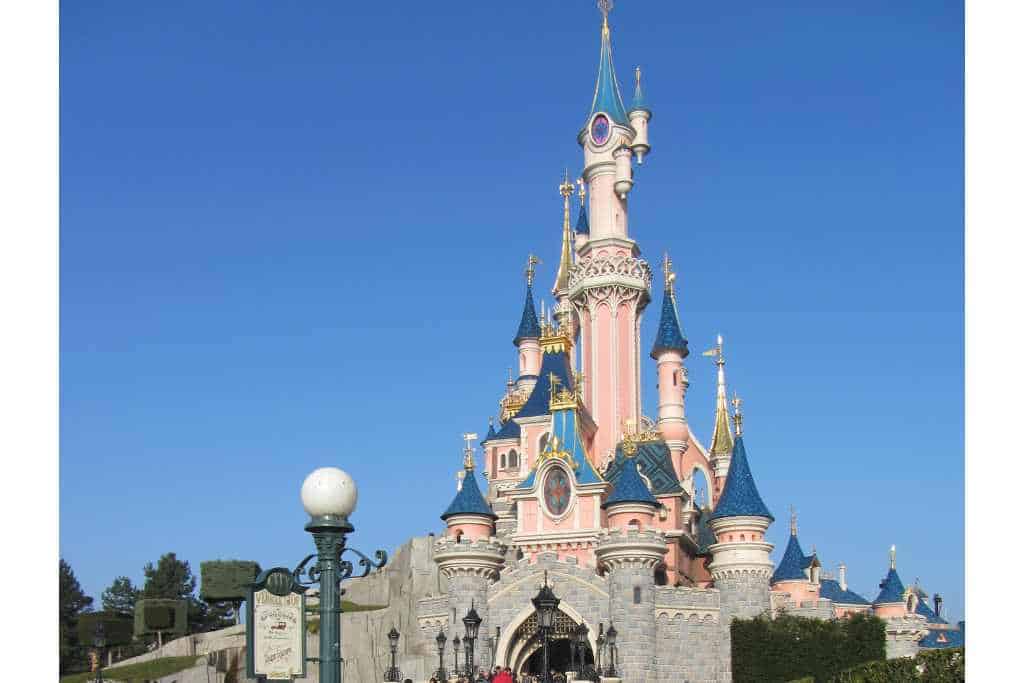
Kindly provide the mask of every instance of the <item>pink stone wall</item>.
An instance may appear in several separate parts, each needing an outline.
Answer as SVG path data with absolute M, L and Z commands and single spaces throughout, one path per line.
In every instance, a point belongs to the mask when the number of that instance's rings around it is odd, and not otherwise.
M 458 523 L 448 527 L 447 535 L 454 538 L 462 534 L 468 539 L 474 539 L 489 538 L 492 534 L 492 530 L 490 524 L 476 523 Z
M 873 608 L 876 615 L 882 618 L 895 617 L 901 617 L 906 615 L 906 608 L 904 604 L 900 603 L 895 603 L 876 606 Z
M 798 604 L 805 601 L 815 600 L 819 600 L 819 586 L 813 584 L 808 581 L 780 581 L 772 586 L 771 590 L 776 592 L 787 593 L 790 595 L 790 599 Z

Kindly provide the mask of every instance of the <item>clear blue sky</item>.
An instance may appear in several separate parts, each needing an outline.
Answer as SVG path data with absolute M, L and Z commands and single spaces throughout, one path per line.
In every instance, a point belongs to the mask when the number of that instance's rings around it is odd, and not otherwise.
M 545 260 L 539 279 L 547 287 L 557 258 L 561 211 L 556 187 L 565 166 L 578 173 L 582 157 L 574 139 L 590 106 L 598 54 L 600 18 L 592 2 L 135 2 L 63 3 L 61 19 L 61 552 L 94 596 L 121 573 L 141 582 L 143 565 L 170 550 L 194 563 L 220 557 L 292 565 L 311 549 L 297 490 L 315 466 L 341 465 L 361 487 L 353 546 L 392 549 L 410 536 L 441 528 L 438 517 L 453 496 L 463 431 L 484 431 L 503 387 L 522 299 L 524 259 L 533 250 Z M 960 619 L 964 608 L 963 235 L 963 9 L 958 2 L 665 2 L 621 0 L 611 16 L 619 80 L 642 64 L 651 108 L 652 155 L 639 171 L 631 203 L 631 232 L 651 261 L 669 248 L 678 267 L 680 315 L 691 346 L 688 418 L 707 442 L 713 409 L 713 365 L 699 354 L 720 331 L 726 337 L 729 384 L 745 397 L 748 454 L 762 494 L 778 520 L 769 532 L 778 561 L 787 538 L 788 505 L 797 506 L 805 551 L 815 544 L 828 571 L 844 560 L 852 587 L 872 600 L 895 542 L 902 579 L 944 594 L 949 614 Z M 645 411 L 656 412 L 652 362 L 645 366 Z M 654 310 L 644 320 L 644 348 L 652 342 Z

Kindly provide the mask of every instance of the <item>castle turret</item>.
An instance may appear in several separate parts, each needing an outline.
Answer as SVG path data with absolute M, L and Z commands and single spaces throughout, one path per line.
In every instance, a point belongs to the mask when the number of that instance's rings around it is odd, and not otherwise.
M 449 622 L 453 627 L 456 620 L 460 620 L 474 608 L 481 619 L 480 633 L 490 633 L 487 593 L 489 585 L 498 580 L 507 548 L 493 536 L 493 526 L 496 516 L 479 489 L 474 472 L 473 451 L 470 441 L 476 435 L 466 434 L 467 442 L 464 459 L 465 476 L 461 487 L 451 504 L 441 517 L 448 527 L 448 533 L 435 543 L 434 558 L 441 574 L 447 581 L 448 606 L 451 611 Z
M 636 132 L 632 147 L 632 151 L 636 156 L 638 164 L 642 164 L 645 156 L 650 152 L 650 146 L 648 138 L 648 124 L 651 118 L 651 112 L 647 105 L 646 98 L 642 89 L 641 80 L 641 67 L 635 67 L 635 87 L 633 99 L 628 115 L 632 126 Z
M 672 271 L 672 263 L 667 253 L 664 257 L 663 268 L 665 288 L 657 334 L 650 356 L 657 361 L 658 387 L 659 402 L 658 407 L 658 428 L 675 457 L 685 448 L 688 431 L 686 422 L 684 401 L 688 383 L 687 374 L 682 361 L 689 355 L 688 346 L 679 323 L 674 291 L 675 275 Z
M 536 382 L 540 370 L 541 352 L 539 340 L 541 333 L 540 325 L 534 304 L 532 287 L 535 274 L 535 267 L 540 261 L 532 254 L 528 258 L 526 273 L 527 286 L 524 306 L 516 336 L 513 341 L 518 350 L 519 370 L 519 376 L 514 388 L 527 393 L 532 389 Z
M 737 431 L 729 471 L 720 497 L 710 517 L 709 525 L 716 538 L 716 543 L 709 548 L 712 558 L 709 569 L 721 597 L 722 652 L 721 666 L 726 680 L 731 680 L 731 641 L 730 624 L 733 618 L 751 618 L 770 610 L 769 579 L 773 569 L 770 554 L 773 546 L 765 540 L 765 533 L 774 518 L 760 497 L 750 469 L 741 430 L 741 415 L 736 412 Z
M 797 523 L 796 512 L 792 509 L 791 514 L 790 537 L 782 558 L 771 579 L 772 590 L 789 594 L 791 600 L 799 607 L 803 602 L 817 600 L 819 596 L 819 575 L 820 563 L 815 554 L 804 555 L 797 534 Z
M 713 470 L 715 494 L 720 495 L 730 468 L 730 463 L 734 447 L 734 441 L 729 424 L 725 375 L 725 365 L 722 335 L 718 334 L 715 347 L 703 353 L 704 356 L 714 357 L 717 368 L 716 406 L 714 426 L 709 455 L 709 459 Z
M 576 332 L 573 309 L 569 297 L 569 278 L 574 262 L 574 240 L 570 220 L 570 200 L 574 192 L 575 185 L 569 180 L 568 171 L 558 189 L 563 199 L 562 237 L 559 264 L 555 282 L 552 291 L 557 303 L 554 316 L 559 328 L 570 337 L 575 338 Z
M 916 604 L 910 607 L 907 601 L 916 600 L 917 596 L 905 588 L 896 570 L 896 545 L 890 547 L 890 566 L 887 574 L 879 585 L 880 592 L 872 604 L 874 613 L 886 621 L 886 658 L 912 657 L 917 654 L 920 640 L 927 635 L 926 619 L 915 612 Z
M 636 458 L 627 456 L 621 472 L 616 480 L 613 490 L 601 507 L 606 510 L 609 528 L 625 529 L 630 526 L 635 526 L 639 529 L 647 529 L 652 525 L 656 512 L 660 505 L 639 473 Z

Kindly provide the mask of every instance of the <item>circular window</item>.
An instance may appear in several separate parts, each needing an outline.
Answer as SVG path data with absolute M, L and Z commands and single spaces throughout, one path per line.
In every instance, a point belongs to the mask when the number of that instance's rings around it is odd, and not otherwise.
M 564 514 L 570 503 L 571 485 L 568 475 L 561 467 L 555 467 L 550 471 L 545 480 L 543 491 L 545 504 L 550 513 L 554 516 L 558 516 Z
M 608 140 L 610 136 L 610 122 L 607 116 L 603 114 L 599 114 L 593 118 L 591 126 L 591 137 L 595 145 L 600 146 L 605 144 Z

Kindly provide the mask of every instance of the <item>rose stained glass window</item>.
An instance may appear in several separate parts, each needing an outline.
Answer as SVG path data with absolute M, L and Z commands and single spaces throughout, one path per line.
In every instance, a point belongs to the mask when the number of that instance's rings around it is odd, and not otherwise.
M 610 136 L 610 123 L 608 118 L 603 114 L 598 114 L 593 120 L 591 127 L 591 136 L 595 145 L 600 146 L 606 143 Z
M 545 480 L 543 492 L 546 507 L 552 515 L 558 516 L 564 513 L 569 506 L 571 493 L 571 485 L 568 475 L 563 469 L 556 467 L 551 470 Z

